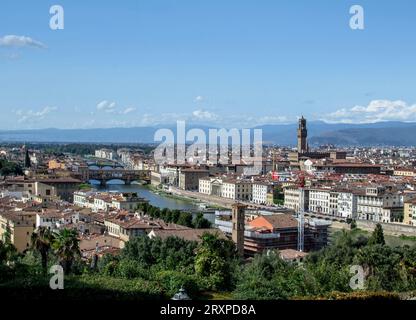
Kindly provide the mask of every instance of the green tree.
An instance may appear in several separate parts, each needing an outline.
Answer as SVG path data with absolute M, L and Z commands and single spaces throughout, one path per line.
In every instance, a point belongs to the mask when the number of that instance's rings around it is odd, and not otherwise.
M 0 175 L 6 176 L 13 175 L 22 175 L 23 173 L 23 171 L 21 167 L 17 163 L 11 162 L 8 161 L 4 159 L 0 159 Z
M 181 212 L 180 210 L 175 209 L 171 211 L 172 218 L 172 222 L 174 223 L 178 223 L 177 222 L 180 216 Z
M 198 213 L 196 217 L 194 218 L 193 223 L 193 227 L 197 229 L 204 229 L 209 228 L 211 227 L 211 223 L 206 219 L 204 217 L 202 213 Z
M 195 261 L 195 270 L 197 275 L 206 283 L 207 287 L 215 290 L 222 289 L 229 289 L 232 280 L 233 268 L 237 259 L 235 247 L 233 242 L 229 240 L 220 238 L 217 234 L 205 233 L 201 238 L 202 242 L 198 246 Z
M 29 168 L 31 167 L 31 163 L 29 154 L 29 150 L 27 149 L 26 149 L 25 156 L 24 166 L 25 168 Z
M 187 227 L 192 227 L 192 214 L 188 212 L 181 212 L 178 219 L 176 223 Z
M 377 224 L 374 231 L 369 239 L 369 245 L 374 245 L 376 244 L 385 245 L 384 233 L 381 224 Z
M 121 253 L 121 260 L 138 261 L 143 267 L 148 269 L 153 266 L 163 270 L 175 270 L 188 273 L 192 273 L 193 271 L 196 243 L 197 242 L 184 240 L 177 237 L 169 237 L 165 239 L 156 238 L 152 239 L 146 236 L 139 236 L 127 242 Z
M 69 273 L 71 272 L 71 268 L 76 258 L 81 256 L 80 252 L 79 243 L 76 230 L 64 229 L 55 234 L 53 243 L 53 247 L 62 267 L 63 267 L 65 274 Z
M 47 274 L 48 255 L 51 248 L 54 240 L 53 235 L 50 230 L 44 227 L 39 227 L 37 231 L 33 232 L 31 236 L 31 249 L 36 251 L 40 254 L 41 258 L 41 263 L 44 274 Z
M 113 276 L 116 272 L 117 266 L 118 266 L 119 258 L 118 256 L 114 256 L 111 254 L 106 253 L 103 257 L 98 260 L 97 267 L 99 273 L 103 275 L 109 276 Z
M 236 288 L 233 294 L 236 299 L 254 299 L 258 300 L 269 299 L 288 299 L 295 296 L 301 296 L 314 295 L 319 293 L 319 284 L 314 275 L 310 270 L 302 266 L 292 263 L 285 262 L 276 251 L 268 251 L 270 252 L 256 255 L 251 263 L 245 264 L 242 268 Z
M 284 203 L 284 193 L 283 189 L 281 185 L 277 185 L 273 190 L 273 202 L 278 205 L 283 205 Z
M 400 272 L 401 268 L 401 257 L 400 253 L 385 245 L 379 244 L 371 244 L 360 249 L 354 260 L 354 263 L 362 266 L 366 275 L 367 289 L 375 291 L 382 290 L 392 291 L 401 287 L 401 276 Z
M 9 242 L 0 240 L 0 265 L 3 264 L 7 264 L 8 262 L 12 262 L 16 261 L 18 257 L 18 253 L 16 247 L 15 249 L 14 245 Z

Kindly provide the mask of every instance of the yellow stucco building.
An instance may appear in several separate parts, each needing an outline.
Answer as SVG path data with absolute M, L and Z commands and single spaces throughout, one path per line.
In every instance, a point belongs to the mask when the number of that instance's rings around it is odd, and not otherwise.
M 36 212 L 25 212 L 21 211 L 19 212 L 4 212 L 0 213 L 0 239 L 4 241 L 6 240 L 7 231 L 10 235 L 10 240 L 12 244 L 16 247 L 19 252 L 22 252 L 26 250 L 30 247 L 30 242 L 31 236 L 35 228 L 36 220 Z

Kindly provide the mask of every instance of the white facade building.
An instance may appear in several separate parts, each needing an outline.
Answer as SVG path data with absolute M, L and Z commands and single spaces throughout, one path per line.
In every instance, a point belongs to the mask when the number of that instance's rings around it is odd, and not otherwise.
M 359 219 L 380 222 L 390 223 L 398 220 L 403 213 L 403 209 L 404 205 L 403 200 L 403 195 L 397 192 L 389 191 L 382 187 L 367 187 L 364 194 L 359 194 L 357 198 L 357 211 Z
M 95 157 L 110 160 L 114 160 L 115 158 L 115 154 L 113 150 L 107 149 L 97 149 L 99 150 L 95 150 Z
M 266 182 L 262 183 L 258 182 L 260 183 L 253 183 L 252 188 L 252 202 L 253 202 L 257 204 L 267 204 L 268 200 L 268 194 L 273 191 L 273 186 L 270 184 Z
M 231 180 L 227 180 L 223 181 L 221 193 L 221 197 L 231 199 L 245 201 L 251 201 L 252 199 L 252 182 L 250 181 L 234 179 L 229 179 Z
M 338 194 L 338 200 L 337 204 L 338 208 L 338 215 L 344 218 L 356 219 L 357 217 L 357 195 L 350 191 L 344 190 L 346 191 L 339 191 Z
M 302 206 L 301 204 L 302 200 L 302 192 L 304 197 L 303 210 L 308 210 L 309 198 L 309 190 L 300 188 L 295 186 L 289 186 L 284 188 L 284 206 L 295 211 L 295 212 L 299 212 Z

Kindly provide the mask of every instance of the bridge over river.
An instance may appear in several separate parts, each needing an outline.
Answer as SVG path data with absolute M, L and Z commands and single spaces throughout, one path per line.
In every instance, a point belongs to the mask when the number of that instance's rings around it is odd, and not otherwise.
M 95 169 L 90 167 L 88 177 L 89 180 L 95 180 L 99 181 L 101 185 L 106 185 L 107 182 L 113 180 L 121 180 L 125 182 L 125 184 L 130 184 L 135 181 L 139 182 L 143 182 L 150 183 L 150 170 L 128 170 L 120 168 L 109 169 L 99 168 Z

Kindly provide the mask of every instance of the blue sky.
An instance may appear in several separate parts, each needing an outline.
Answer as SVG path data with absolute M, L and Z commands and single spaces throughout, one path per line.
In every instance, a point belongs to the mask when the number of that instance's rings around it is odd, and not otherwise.
M 238 0 L 159 0 L 87 1 L 1 0 L 0 8 L 0 129 L 120 127 L 162 125 L 181 119 L 189 122 L 230 127 L 248 127 L 257 125 L 293 122 L 303 113 L 308 119 L 335 122 L 369 122 L 389 120 L 416 121 L 416 92 L 415 88 L 416 60 L 416 2 L 412 0 L 383 1 L 305 0 Z M 52 31 L 49 27 L 49 7 L 56 4 L 63 6 L 65 14 L 65 29 Z M 352 30 L 349 26 L 349 8 L 357 3 L 364 8 L 365 30 Z

